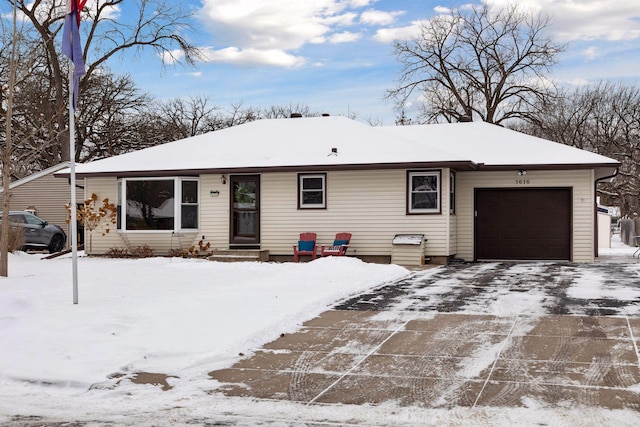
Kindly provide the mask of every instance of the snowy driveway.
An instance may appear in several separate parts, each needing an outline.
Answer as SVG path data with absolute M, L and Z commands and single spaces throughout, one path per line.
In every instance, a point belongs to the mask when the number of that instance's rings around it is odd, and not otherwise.
M 606 316 L 613 315 L 640 315 L 640 271 L 637 263 L 609 262 L 599 262 L 590 264 L 548 263 L 488 263 L 453 265 L 417 274 L 397 282 L 351 299 L 337 306 L 336 309 L 361 310 L 387 310 L 452 312 L 495 315 L 499 316 L 518 315 L 538 315 L 549 314 Z
M 409 407 L 446 411 L 468 409 L 504 413 L 520 410 L 549 414 L 542 421 L 570 425 L 576 420 L 563 419 L 567 409 L 581 411 L 580 420 L 586 425 L 637 423 L 640 412 L 640 274 L 637 263 L 600 262 L 591 264 L 549 263 L 501 263 L 456 265 L 418 272 L 406 278 L 341 302 L 331 310 L 308 322 L 296 333 L 283 336 L 230 368 L 209 372 L 216 385 L 212 393 L 237 398 L 251 397 L 268 401 L 291 401 L 310 406 L 332 404 Z

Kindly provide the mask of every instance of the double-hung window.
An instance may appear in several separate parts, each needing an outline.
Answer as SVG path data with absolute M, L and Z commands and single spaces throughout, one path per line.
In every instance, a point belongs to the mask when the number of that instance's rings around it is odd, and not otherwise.
M 198 179 L 192 178 L 170 177 L 166 178 L 125 178 L 119 180 L 118 199 L 118 228 L 123 231 L 176 231 L 197 229 L 199 225 L 199 183 Z
M 440 204 L 440 179 L 441 175 L 440 171 L 409 171 L 407 180 L 408 186 L 408 195 L 407 199 L 408 203 L 408 213 L 440 213 L 441 209 Z
M 198 209 L 199 211 L 198 198 L 199 190 L 198 181 L 183 179 L 180 180 L 181 192 L 181 197 L 180 216 L 181 222 L 180 229 L 198 229 Z
M 323 173 L 319 174 L 298 174 L 298 205 L 300 209 L 322 209 L 326 208 L 326 174 Z

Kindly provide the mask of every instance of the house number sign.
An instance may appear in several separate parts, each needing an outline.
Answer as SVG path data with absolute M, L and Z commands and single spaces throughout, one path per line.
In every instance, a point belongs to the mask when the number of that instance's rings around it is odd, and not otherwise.
M 530 179 L 520 178 L 518 179 L 516 179 L 515 182 L 518 185 L 526 185 L 530 184 Z

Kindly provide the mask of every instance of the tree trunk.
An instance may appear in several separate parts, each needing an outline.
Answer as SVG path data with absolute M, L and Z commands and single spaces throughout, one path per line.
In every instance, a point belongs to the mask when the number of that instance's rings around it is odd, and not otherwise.
M 12 124 L 14 93 L 15 78 L 16 72 L 16 54 L 18 41 L 17 32 L 17 7 L 14 2 L 13 13 L 13 27 L 11 41 L 12 45 L 9 63 L 9 84 L 7 101 L 6 118 L 6 142 L 4 151 L 2 153 L 2 169 L 3 199 L 2 222 L 0 233 L 1 238 L 0 241 L 0 277 L 8 277 L 8 258 L 9 242 L 10 224 L 9 220 L 10 200 L 11 161 L 12 143 Z

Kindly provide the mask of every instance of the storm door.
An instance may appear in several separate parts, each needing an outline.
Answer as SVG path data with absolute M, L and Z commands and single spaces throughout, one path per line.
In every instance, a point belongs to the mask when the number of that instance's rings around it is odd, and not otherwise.
M 230 247 L 255 247 L 259 248 L 260 240 L 260 175 L 232 175 L 230 178 L 231 189 L 230 242 Z

